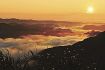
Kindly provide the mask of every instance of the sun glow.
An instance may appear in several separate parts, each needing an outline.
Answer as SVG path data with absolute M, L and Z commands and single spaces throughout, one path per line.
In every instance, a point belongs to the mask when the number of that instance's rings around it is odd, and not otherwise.
M 87 9 L 87 13 L 91 14 L 94 13 L 94 9 L 93 6 L 89 6 Z

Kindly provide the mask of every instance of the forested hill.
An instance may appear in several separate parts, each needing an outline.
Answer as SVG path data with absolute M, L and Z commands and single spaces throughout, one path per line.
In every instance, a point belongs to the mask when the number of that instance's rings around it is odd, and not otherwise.
M 105 32 L 101 32 L 103 33 L 100 33 L 96 36 L 88 38 L 82 41 L 78 42 L 73 45 L 63 46 L 56 47 L 48 49 L 47 49 L 43 51 L 38 54 L 37 63 L 35 66 L 36 69 L 37 67 L 37 70 L 105 70 Z

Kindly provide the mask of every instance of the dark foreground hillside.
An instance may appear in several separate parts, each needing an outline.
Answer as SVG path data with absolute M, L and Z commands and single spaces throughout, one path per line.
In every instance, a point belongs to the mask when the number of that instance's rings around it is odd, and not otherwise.
M 97 35 L 98 36 L 88 38 L 80 42 L 78 42 L 73 45 L 64 46 L 60 46 L 52 48 L 47 49 L 42 51 L 36 55 L 32 55 L 30 58 L 26 58 L 23 60 L 18 59 L 18 61 L 13 61 L 15 60 L 10 57 L 5 56 L 1 53 L 3 52 L 0 52 L 0 70 L 105 70 L 105 32 L 103 32 Z
M 47 49 L 39 53 L 38 55 L 36 68 L 38 69 L 36 70 L 105 70 L 105 32 L 103 32 L 97 35 L 98 36 L 88 38 L 80 42 L 78 42 L 71 46 L 61 46 L 53 48 Z

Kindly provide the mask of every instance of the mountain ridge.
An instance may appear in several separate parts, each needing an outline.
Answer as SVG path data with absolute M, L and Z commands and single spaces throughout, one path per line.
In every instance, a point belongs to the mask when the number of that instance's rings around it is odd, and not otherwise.
M 60 46 L 52 48 L 51 48 L 44 50 L 38 54 L 37 64 L 35 65 L 37 69 L 35 70 L 104 70 L 105 68 L 105 53 L 104 55 L 105 51 L 105 31 L 103 32 L 102 32 L 97 35 L 96 36 L 85 39 L 82 41 L 78 42 L 73 45 L 64 46 Z

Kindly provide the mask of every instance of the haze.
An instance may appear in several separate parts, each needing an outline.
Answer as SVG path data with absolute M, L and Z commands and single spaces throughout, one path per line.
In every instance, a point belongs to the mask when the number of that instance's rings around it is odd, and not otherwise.
M 105 22 L 104 11 L 105 13 L 104 6 L 105 8 L 104 0 L 0 0 L 0 17 L 3 18 L 16 18 L 31 19 L 46 20 L 60 20 L 75 21 L 90 22 Z M 87 9 L 90 5 L 94 7 L 94 13 L 92 14 L 91 15 L 86 13 L 87 11 Z

